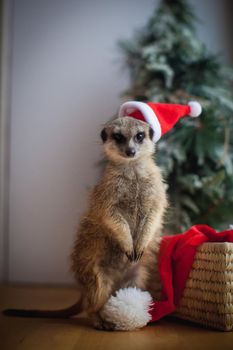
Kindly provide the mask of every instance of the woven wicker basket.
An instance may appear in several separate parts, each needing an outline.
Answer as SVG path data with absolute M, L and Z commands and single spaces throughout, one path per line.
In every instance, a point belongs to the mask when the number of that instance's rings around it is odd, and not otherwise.
M 203 243 L 197 250 L 193 264 L 186 285 L 182 298 L 174 315 L 180 318 L 185 319 L 221 330 L 228 331 L 233 330 L 233 243 Z

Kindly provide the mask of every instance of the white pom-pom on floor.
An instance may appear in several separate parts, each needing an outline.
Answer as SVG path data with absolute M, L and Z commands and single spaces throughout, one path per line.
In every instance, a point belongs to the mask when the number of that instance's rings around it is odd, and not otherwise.
M 129 287 L 130 288 L 121 289 L 116 292 L 116 296 L 111 296 L 103 308 L 101 312 L 101 317 L 106 321 L 113 323 L 115 326 L 115 330 L 125 330 L 123 331 L 134 330 L 140 328 L 144 326 L 151 320 L 151 316 L 149 312 L 150 307 L 153 301 L 151 296 L 149 292 L 143 291 L 137 288 Z
M 195 101 L 190 101 L 188 104 L 190 108 L 190 113 L 188 114 L 192 117 L 197 117 L 201 114 L 202 110 L 202 108 L 199 102 Z

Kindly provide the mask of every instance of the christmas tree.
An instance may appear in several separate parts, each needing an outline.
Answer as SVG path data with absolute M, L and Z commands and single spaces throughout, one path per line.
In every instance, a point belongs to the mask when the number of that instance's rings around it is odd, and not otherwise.
M 224 67 L 217 56 L 209 53 L 206 47 L 197 37 L 195 30 L 196 17 L 190 4 L 185 0 L 163 0 L 146 25 L 136 33 L 132 40 L 119 42 L 125 58 L 125 63 L 129 70 L 131 82 L 129 90 L 124 93 L 127 99 L 146 101 L 180 103 L 186 103 L 192 100 L 198 100 L 204 109 L 201 118 L 189 118 L 182 121 L 157 144 L 156 161 L 162 168 L 168 185 L 168 192 L 172 208 L 168 226 L 171 232 L 180 232 L 197 223 L 209 224 L 216 229 L 226 229 L 233 221 L 233 113 L 232 90 L 233 73 L 230 68 Z

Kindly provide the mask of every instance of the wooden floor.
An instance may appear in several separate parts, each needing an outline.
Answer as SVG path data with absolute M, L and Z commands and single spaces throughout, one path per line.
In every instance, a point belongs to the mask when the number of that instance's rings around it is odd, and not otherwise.
M 180 350 L 204 349 L 219 350 L 224 350 L 233 349 L 233 333 L 225 333 L 207 329 L 201 327 L 190 323 L 169 318 L 163 320 L 138 331 L 130 332 L 108 332 L 93 330 L 85 319 L 60 320 L 46 319 L 28 319 L 7 317 L 2 315 L 0 317 L 0 349 L 3 350 L 48 350 L 58 349 L 67 350 L 132 350 L 137 350 L 141 349 L 148 350 L 171 350 L 175 349 Z M 0 304 L 1 310 L 8 307 L 37 308 L 58 308 L 66 306 L 70 304 L 76 300 L 76 293 L 74 288 L 64 288 L 6 285 L 2 285 L 0 288 Z

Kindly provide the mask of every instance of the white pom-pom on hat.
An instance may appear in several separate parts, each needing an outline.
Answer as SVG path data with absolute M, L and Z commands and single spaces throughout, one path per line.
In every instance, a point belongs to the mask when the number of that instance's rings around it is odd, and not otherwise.
M 189 108 L 190 106 L 190 111 L 189 116 L 193 117 L 197 117 L 201 114 L 202 110 L 202 108 L 199 102 L 195 101 L 190 101 L 188 104 Z
M 111 296 L 101 311 L 101 318 L 106 321 L 113 323 L 115 326 L 115 330 L 123 330 L 125 331 L 138 329 L 144 327 L 151 320 L 151 316 L 149 312 L 152 302 L 152 298 L 149 292 L 145 291 L 141 291 L 140 289 L 129 287 L 130 288 L 121 289 L 116 292 L 116 296 Z

